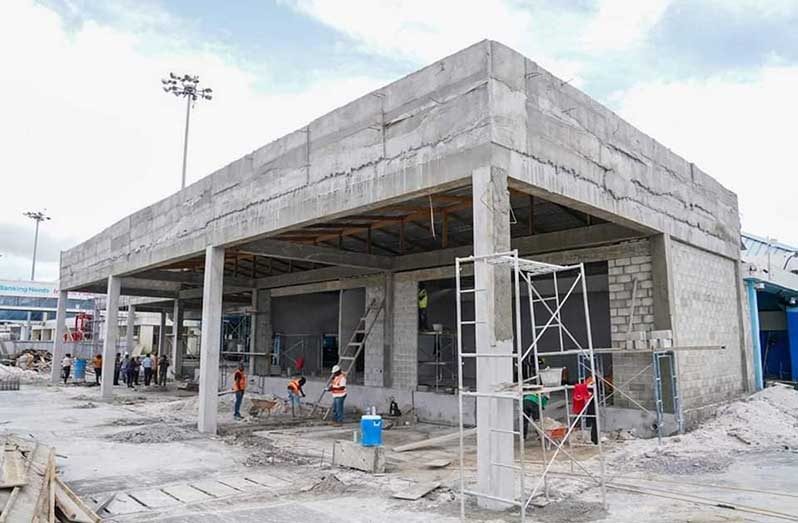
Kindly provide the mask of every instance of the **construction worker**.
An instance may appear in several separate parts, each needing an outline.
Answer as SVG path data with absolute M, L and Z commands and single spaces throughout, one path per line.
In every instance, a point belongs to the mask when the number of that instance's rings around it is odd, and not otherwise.
M 428 305 L 428 294 L 425 286 L 422 282 L 420 285 L 419 283 L 418 298 L 419 329 L 423 332 L 429 331 L 427 311 Z
M 72 361 L 73 361 L 70 353 L 67 353 L 62 360 L 61 365 L 63 382 L 66 385 L 71 372 Z
M 246 377 L 244 371 L 244 367 L 243 363 L 239 363 L 238 369 L 235 372 L 233 378 L 233 385 L 232 389 L 235 395 L 234 413 L 234 417 L 237 421 L 244 418 L 240 415 L 240 410 L 246 386 Z
M 149 386 L 151 382 L 153 374 L 153 357 L 149 354 L 145 354 L 141 362 L 141 367 L 143 368 L 144 376 L 144 382 L 145 386 Z
M 524 414 L 523 425 L 523 430 L 524 438 L 526 438 L 528 434 L 528 427 L 530 419 L 535 422 L 540 422 L 542 410 L 545 409 L 548 402 L 548 395 L 539 393 L 529 393 L 524 395 L 523 400 L 523 410 Z
M 333 400 L 333 415 L 335 423 L 339 424 L 343 422 L 344 410 L 344 402 L 347 394 L 346 387 L 346 374 L 341 369 L 339 365 L 334 365 L 332 368 L 332 375 L 327 390 L 331 393 Z
M 303 387 L 306 382 L 305 377 L 301 376 L 290 380 L 287 387 L 289 391 L 289 397 L 291 402 L 292 416 L 293 418 L 295 416 L 295 412 L 299 412 L 301 415 L 301 398 L 306 396 L 303 390 Z
M 119 379 L 121 371 L 122 362 L 121 361 L 121 355 L 116 352 L 114 366 L 113 383 L 114 387 L 119 385 Z
M 159 377 L 158 382 L 161 387 L 166 387 L 167 379 L 167 373 L 170 362 L 166 354 L 162 354 L 159 359 L 158 366 Z
M 94 357 L 92 361 L 93 366 L 95 375 L 95 381 L 98 386 L 101 380 L 102 372 L 102 355 L 98 353 Z

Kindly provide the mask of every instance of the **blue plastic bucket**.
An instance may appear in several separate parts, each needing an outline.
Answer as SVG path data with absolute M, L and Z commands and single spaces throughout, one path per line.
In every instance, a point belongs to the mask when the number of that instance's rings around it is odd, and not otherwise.
M 85 377 L 86 367 L 87 361 L 82 359 L 74 359 L 73 380 L 76 381 L 85 381 Z
M 362 446 L 381 446 L 383 442 L 382 439 L 382 432 L 383 422 L 381 416 L 375 415 L 365 415 L 361 417 L 361 442 Z

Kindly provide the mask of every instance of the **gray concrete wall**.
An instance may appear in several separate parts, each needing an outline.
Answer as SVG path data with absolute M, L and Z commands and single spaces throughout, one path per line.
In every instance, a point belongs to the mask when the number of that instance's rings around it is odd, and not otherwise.
M 505 46 L 485 40 L 316 119 L 306 127 L 266 145 L 175 194 L 120 221 L 79 246 L 62 253 L 61 285 L 66 290 L 101 281 L 110 274 L 125 273 L 198 254 L 208 245 L 226 245 L 325 219 L 379 206 L 430 190 L 470 184 L 470 173 L 488 164 L 506 171 L 513 185 L 621 223 L 667 233 L 681 241 L 737 259 L 739 251 L 739 224 L 736 196 L 691 164 L 613 114 L 610 110 Z
M 68 289 L 103 280 L 109 273 L 119 274 L 198 254 L 208 245 L 225 245 L 294 226 L 370 208 L 429 189 L 468 184 L 471 170 L 490 164 L 490 134 L 487 79 L 489 57 L 486 53 L 482 42 L 364 96 L 311 122 L 308 126 L 260 148 L 169 197 L 123 219 L 81 245 L 62 253 L 61 288 Z
M 612 221 L 641 226 L 667 233 L 683 241 L 737 259 L 739 255 L 739 219 L 736 195 L 695 166 L 631 125 L 599 103 L 518 53 L 493 41 L 488 48 L 491 58 L 491 140 L 494 145 L 493 164 L 507 170 L 510 177 L 521 182 L 522 187 L 548 198 L 574 204 Z
M 440 394 L 397 388 L 364 386 L 360 385 L 347 385 L 346 409 L 356 409 L 364 411 L 372 406 L 376 406 L 379 413 L 387 413 L 392 397 L 398 404 L 401 411 L 406 412 L 413 408 L 420 421 L 455 426 L 458 422 L 458 411 L 457 396 L 448 394 Z M 263 393 L 272 394 L 286 398 L 288 378 L 270 377 L 263 380 Z M 309 380 L 304 389 L 309 400 L 314 401 L 318 398 L 325 383 L 318 380 Z M 464 424 L 473 426 L 475 422 L 475 403 L 474 398 L 464 398 Z M 330 405 L 330 395 L 325 395 L 324 405 Z

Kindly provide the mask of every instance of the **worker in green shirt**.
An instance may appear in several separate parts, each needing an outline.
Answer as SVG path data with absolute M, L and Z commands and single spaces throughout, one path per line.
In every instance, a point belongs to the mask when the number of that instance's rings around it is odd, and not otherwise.
M 423 332 L 429 331 L 427 312 L 428 304 L 428 294 L 425 286 L 422 282 L 419 286 L 418 295 L 418 306 L 419 326 L 419 330 Z
M 523 422 L 524 439 L 527 437 L 528 432 L 529 418 L 536 422 L 539 422 L 541 418 L 541 411 L 545 408 L 548 403 L 549 399 L 546 394 L 536 393 L 529 393 L 524 395 L 523 400 L 523 411 L 525 415 Z

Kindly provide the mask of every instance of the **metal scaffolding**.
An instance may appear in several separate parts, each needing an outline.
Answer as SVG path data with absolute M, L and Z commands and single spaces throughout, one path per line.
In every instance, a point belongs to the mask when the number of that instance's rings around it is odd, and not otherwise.
M 588 470 L 565 449 L 575 428 L 586 418 L 591 418 L 596 431 L 600 435 L 599 406 L 595 385 L 587 385 L 592 395 L 574 416 L 569 413 L 568 396 L 575 386 L 559 383 L 555 385 L 542 383 L 539 356 L 570 356 L 585 359 L 589 368 L 587 376 L 594 384 L 599 382 L 593 345 L 584 264 L 562 266 L 521 259 L 516 251 L 456 259 L 457 323 L 457 346 L 458 368 L 462 369 L 466 359 L 512 358 L 514 366 L 514 381 L 487 392 L 479 392 L 465 388 L 463 384 L 463 372 L 458 372 L 458 389 L 460 445 L 461 518 L 465 521 L 465 495 L 479 497 L 520 507 L 522 521 L 526 521 L 526 511 L 533 498 L 540 494 L 548 495 L 547 477 L 560 452 L 600 485 L 602 501 L 606 506 L 606 489 L 604 477 L 604 461 L 600 437 L 597 442 L 600 470 L 598 476 Z M 489 493 L 466 489 L 464 465 L 464 428 L 463 397 L 492 398 L 514 402 L 517 413 L 517 428 L 511 431 L 491 428 L 491 432 L 510 432 L 518 438 L 518 463 L 494 463 L 491 458 L 491 465 L 512 468 L 516 473 L 515 491 L 520 494 L 514 499 L 499 498 Z M 475 306 L 472 319 L 464 320 L 464 298 L 473 297 L 486 289 L 465 288 L 461 286 L 465 266 L 474 266 L 481 263 L 506 266 L 512 271 L 511 289 L 497 289 L 496 292 L 512 292 L 515 324 L 514 352 L 509 354 L 491 352 L 488 347 L 463 347 L 464 329 L 474 328 L 477 324 L 494 321 L 494 318 L 478 318 Z M 565 433 L 562 438 L 554 438 L 544 428 L 541 396 L 563 391 L 566 399 Z M 525 440 L 523 426 L 528 423 L 539 435 L 544 468 L 531 490 L 526 488 Z M 565 303 L 578 300 L 581 295 L 586 337 L 580 341 L 563 321 L 562 312 Z M 528 300 L 531 343 L 525 347 L 522 342 L 521 297 L 522 281 L 526 287 Z M 538 395 L 538 421 L 524 411 L 524 396 Z M 545 298 L 539 290 L 540 286 L 549 282 L 553 286 L 553 295 Z M 544 311 L 541 319 L 536 313 L 536 305 Z

